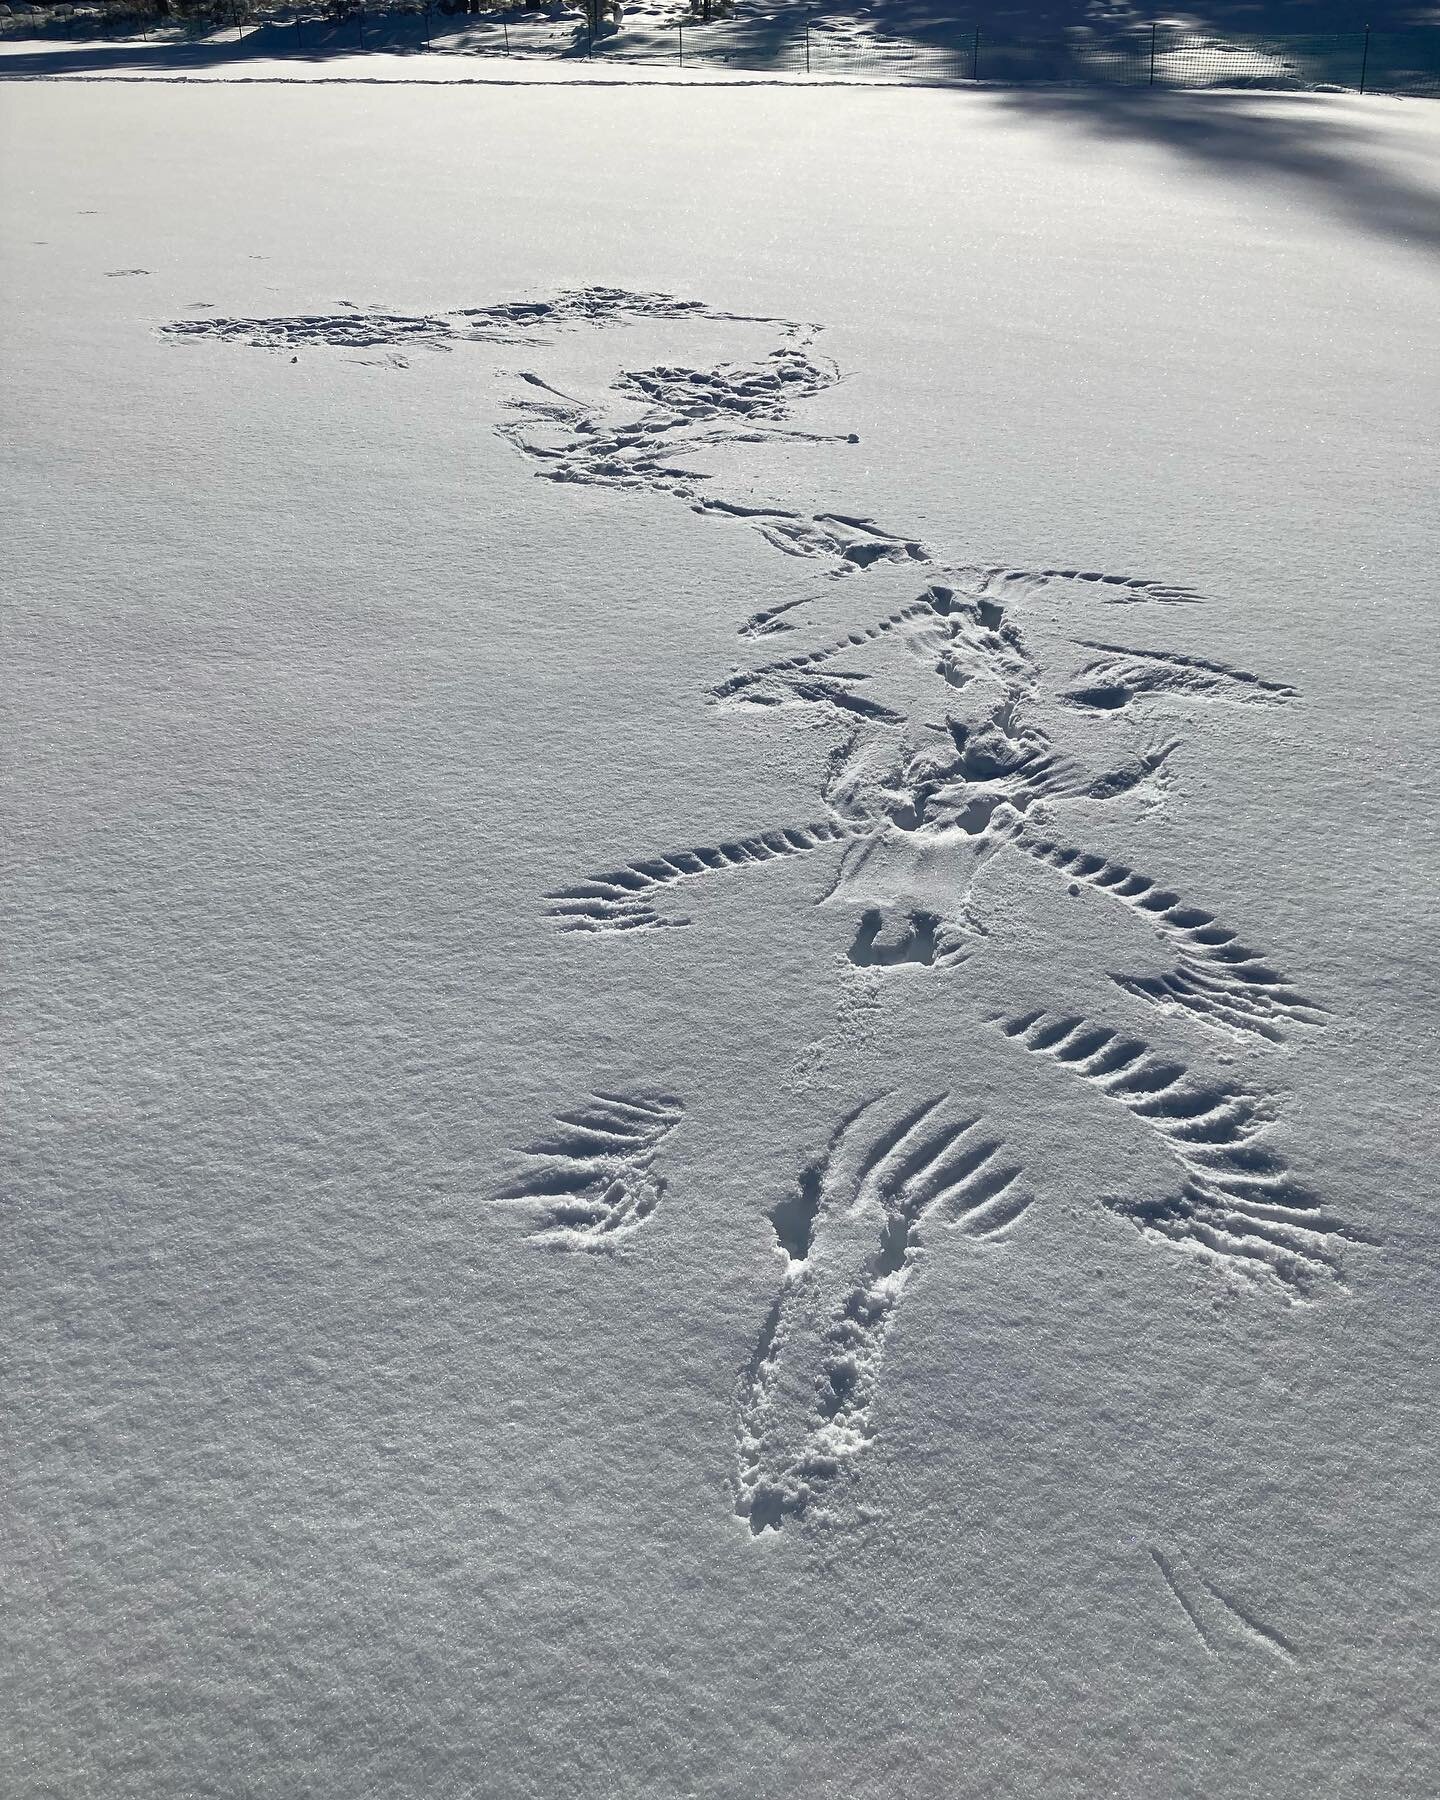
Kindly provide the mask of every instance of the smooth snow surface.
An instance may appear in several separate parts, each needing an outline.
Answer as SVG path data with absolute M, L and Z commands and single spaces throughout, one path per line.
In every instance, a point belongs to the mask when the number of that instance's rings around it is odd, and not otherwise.
M 1423 103 L 776 89 L 33 86 L 8 89 L 4 119 L 8 1043 L 4 1788 L 17 1796 L 1054 1797 L 1433 1795 L 1436 1628 L 1435 619 L 1440 111 Z

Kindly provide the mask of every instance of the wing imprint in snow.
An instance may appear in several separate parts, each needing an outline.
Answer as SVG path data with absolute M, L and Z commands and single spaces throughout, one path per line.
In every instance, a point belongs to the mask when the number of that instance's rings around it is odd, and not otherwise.
M 1326 1009 L 1294 987 L 1256 951 L 1246 946 L 1208 911 L 1186 904 L 1179 895 L 1123 863 L 1043 837 L 1017 820 L 995 827 L 1018 849 L 1072 881 L 1121 902 L 1153 926 L 1158 936 L 1179 956 L 1176 969 L 1159 977 L 1111 974 L 1117 985 L 1163 1010 L 1179 1012 L 1211 1028 L 1279 1043 L 1295 1028 L 1323 1027 L 1329 1017 Z
M 999 566 L 991 567 L 973 566 L 951 571 L 952 579 L 969 593 L 980 595 L 1004 594 L 1014 601 L 1060 583 L 1093 589 L 1104 604 L 1197 604 L 1202 598 L 1197 590 L 1152 579 L 1102 571 L 1058 568 L 1035 570 Z
M 666 1183 L 650 1167 L 659 1148 L 679 1122 L 684 1109 L 677 1100 L 661 1095 L 596 1091 L 582 1107 L 556 1116 L 552 1130 L 519 1152 L 524 1167 L 516 1178 L 491 1195 L 493 1203 L 528 1208 L 535 1216 L 529 1237 L 532 1242 L 565 1249 L 606 1248 L 638 1229 L 653 1213 L 663 1196 Z
M 820 820 L 736 839 L 630 862 L 617 869 L 560 887 L 547 893 L 548 911 L 563 930 L 608 933 L 683 927 L 690 923 L 684 916 L 665 916 L 656 909 L 664 890 L 712 874 L 752 868 L 792 857 L 807 855 L 854 836 L 862 827 L 832 820 Z
M 1182 1062 L 1152 1050 L 1143 1040 L 1077 1016 L 1035 1011 L 994 1021 L 1008 1039 L 1090 1085 L 1144 1123 L 1163 1143 L 1180 1177 L 1178 1190 L 1155 1200 L 1137 1201 L 1102 1195 L 1101 1203 L 1153 1242 L 1169 1242 L 1253 1282 L 1268 1284 L 1292 1301 L 1315 1298 L 1328 1286 L 1344 1287 L 1338 1243 L 1372 1241 L 1325 1210 L 1322 1201 L 1296 1178 L 1280 1154 L 1265 1140 L 1275 1115 L 1266 1099 L 1237 1084 L 1192 1074 Z
M 1137 700 L 1164 694 L 1193 699 L 1213 699 L 1248 704 L 1275 705 L 1297 697 L 1297 689 L 1222 663 L 1182 653 L 1138 650 L 1092 640 L 1077 640 L 1083 647 L 1104 653 L 1081 668 L 1075 679 L 1078 684 L 1061 696 L 1063 703 L 1086 711 L 1117 711 Z

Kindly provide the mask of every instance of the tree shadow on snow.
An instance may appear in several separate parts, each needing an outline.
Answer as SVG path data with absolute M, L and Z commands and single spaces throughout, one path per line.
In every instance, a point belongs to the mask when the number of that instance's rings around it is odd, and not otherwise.
M 244 29 L 196 39 L 125 37 L 68 44 L 38 33 L 23 52 L 0 53 L 0 77 L 35 77 L 101 73 L 178 73 L 233 67 L 264 60 L 300 64 L 359 58 L 370 53 L 426 55 L 429 51 L 471 53 L 488 60 L 505 60 L 503 31 L 508 25 L 517 57 L 533 50 L 550 58 L 572 59 L 586 56 L 584 28 L 578 14 L 555 18 L 516 11 L 449 17 L 434 9 L 427 20 L 420 11 L 368 11 L 335 21 L 319 15 L 271 20 Z
M 1151 20 L 1180 25 L 1199 34 L 1315 34 L 1363 32 L 1368 23 L 1376 32 L 1409 30 L 1440 25 L 1440 7 L 1435 0 L 1202 0 L 1196 4 L 1167 5 L 1158 0 L 968 0 L 816 0 L 812 17 L 856 18 L 868 27 L 925 44 L 965 45 L 978 27 L 983 37 L 1029 39 L 1078 30 L 1098 37 L 1149 30 Z
M 1165 92 L 1029 88 L 995 92 L 996 102 L 1028 122 L 1058 124 L 1086 138 L 1153 144 L 1211 173 L 1246 181 L 1279 181 L 1313 205 L 1373 235 L 1432 254 L 1440 251 L 1440 188 L 1410 181 L 1381 160 L 1388 145 L 1381 133 L 1350 117 L 1335 115 L 1318 121 L 1314 106 L 1299 106 L 1279 97 L 1218 94 L 1179 95 Z

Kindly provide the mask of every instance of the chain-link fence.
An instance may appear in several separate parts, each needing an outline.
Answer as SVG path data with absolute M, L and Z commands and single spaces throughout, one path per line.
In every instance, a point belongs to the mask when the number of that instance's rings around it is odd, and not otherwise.
M 0 23 L 8 36 L 84 39 L 140 39 L 208 59 L 238 55 L 323 57 L 364 51 L 465 53 L 815 74 L 921 82 L 1052 83 L 1181 89 L 1224 87 L 1371 92 L 1440 97 L 1440 29 L 1267 36 L 1185 30 L 1158 25 L 1120 32 L 1077 30 L 1046 37 L 1022 38 L 956 25 L 942 45 L 854 31 L 854 22 L 780 14 L 667 23 L 596 23 L 595 8 L 579 12 L 479 11 L 475 0 L 397 0 L 383 6 L 348 0 L 315 4 L 255 4 L 253 0 L 108 0 L 92 5 L 37 5 L 21 0 L 0 0 Z

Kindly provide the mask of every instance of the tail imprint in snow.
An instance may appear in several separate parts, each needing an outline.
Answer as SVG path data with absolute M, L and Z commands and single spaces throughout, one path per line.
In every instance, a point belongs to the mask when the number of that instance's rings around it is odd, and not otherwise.
M 823 1155 L 802 1173 L 797 1187 L 769 1215 L 787 1268 L 737 1392 L 735 1510 L 756 1536 L 791 1517 L 824 1512 L 823 1493 L 878 1435 L 876 1410 L 887 1342 L 901 1302 L 920 1269 L 926 1228 L 934 1222 L 980 1243 L 998 1237 L 1017 1221 L 1033 1201 L 999 1139 L 986 1134 L 981 1118 L 961 1115 L 948 1094 L 908 1107 L 885 1093 L 855 1111 L 836 1128 Z

